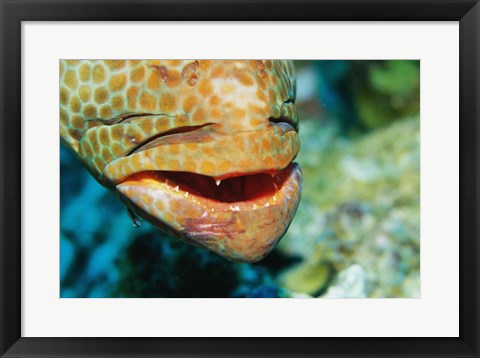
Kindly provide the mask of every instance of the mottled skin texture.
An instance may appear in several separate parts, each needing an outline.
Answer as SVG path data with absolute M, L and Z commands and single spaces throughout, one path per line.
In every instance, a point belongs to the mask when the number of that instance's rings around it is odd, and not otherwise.
M 302 175 L 299 166 L 292 162 L 299 149 L 297 113 L 294 103 L 295 87 L 294 69 L 291 61 L 274 61 L 144 60 L 61 60 L 60 65 L 60 132 L 63 143 L 72 149 L 97 180 L 118 195 L 123 202 L 139 215 L 165 231 L 187 242 L 207 248 L 231 260 L 252 262 L 263 259 L 283 235 L 294 216 L 300 199 Z

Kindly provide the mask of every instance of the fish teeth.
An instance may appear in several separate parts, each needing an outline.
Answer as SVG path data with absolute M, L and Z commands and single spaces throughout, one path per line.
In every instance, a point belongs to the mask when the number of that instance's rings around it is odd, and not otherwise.
M 215 180 L 216 185 L 219 186 L 222 180 Z

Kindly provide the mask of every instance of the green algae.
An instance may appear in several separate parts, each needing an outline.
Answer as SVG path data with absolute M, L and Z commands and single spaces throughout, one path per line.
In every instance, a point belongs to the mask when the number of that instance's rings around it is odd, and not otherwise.
M 298 265 L 280 275 L 278 279 L 280 286 L 292 292 L 306 293 L 313 296 L 321 294 L 331 281 L 332 275 L 332 269 L 327 265 L 322 263 L 321 260 L 309 260 L 306 262 Z

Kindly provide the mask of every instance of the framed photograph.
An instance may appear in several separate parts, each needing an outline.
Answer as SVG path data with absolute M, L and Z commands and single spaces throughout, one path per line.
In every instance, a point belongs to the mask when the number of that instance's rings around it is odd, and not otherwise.
M 17 2 L 2 0 L 1 55 L 1 272 L 0 353 L 2 357 L 65 356 L 314 356 L 420 356 L 479 357 L 479 285 L 478 204 L 479 36 L 480 6 L 477 1 L 304 1 L 152 2 L 112 1 Z

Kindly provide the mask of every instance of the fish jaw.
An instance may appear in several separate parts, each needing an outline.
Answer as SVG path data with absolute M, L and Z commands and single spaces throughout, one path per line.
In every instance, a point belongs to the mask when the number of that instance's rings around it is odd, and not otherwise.
M 189 243 L 206 248 L 232 261 L 255 262 L 266 256 L 284 234 L 295 214 L 300 199 L 302 176 L 300 166 L 292 162 L 300 147 L 297 133 L 290 123 L 268 123 L 262 130 L 227 133 L 213 125 L 156 138 L 144 144 L 128 156 L 116 159 L 105 167 L 104 178 L 114 185 L 113 189 L 120 194 L 123 200 L 140 215 L 164 231 Z
M 291 162 L 286 168 L 273 174 L 253 174 L 224 180 L 219 186 L 219 191 L 230 192 L 231 195 L 220 198 L 213 195 L 207 196 L 194 189 L 200 187 L 208 188 L 211 184 L 206 176 L 183 181 L 181 176 L 158 172 L 145 172 L 134 175 L 116 186 L 117 190 L 142 216 L 146 217 L 157 226 L 171 233 L 189 243 L 204 247 L 232 261 L 245 262 L 256 262 L 267 256 L 287 230 L 297 210 L 301 195 L 302 173 L 300 166 Z M 196 186 L 192 184 L 192 180 L 198 180 L 202 182 Z M 232 195 L 236 187 L 243 192 Z

